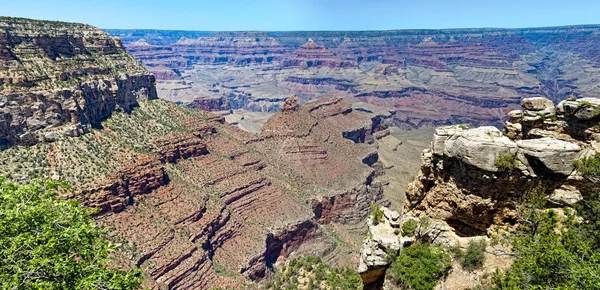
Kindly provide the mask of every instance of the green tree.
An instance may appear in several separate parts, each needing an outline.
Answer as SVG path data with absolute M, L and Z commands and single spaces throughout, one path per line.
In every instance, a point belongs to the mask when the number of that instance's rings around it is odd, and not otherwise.
M 598 229 L 600 224 L 600 195 L 596 193 L 585 198 L 582 205 L 576 207 L 577 212 L 567 209 L 563 217 L 553 210 L 543 210 L 539 207 L 540 203 L 535 194 L 529 194 L 530 199 L 535 202 L 520 208 L 530 208 L 526 215 L 527 221 L 522 223 L 510 238 L 514 260 L 512 267 L 503 272 L 497 272 L 492 279 L 494 289 L 600 289 L 600 245 Z
M 88 211 L 75 201 L 57 198 L 57 192 L 68 189 L 66 185 L 57 181 L 41 180 L 25 185 L 21 185 L 9 182 L 0 176 L 0 288 L 5 289 L 132 289 L 140 287 L 141 279 L 138 271 L 125 271 L 107 268 L 108 254 L 113 248 L 103 237 L 103 231 L 95 225 Z
M 377 225 L 380 223 L 384 216 L 384 212 L 383 211 L 380 207 L 375 204 L 371 204 L 370 206 L 371 214 L 370 216 L 373 224 L 376 225 Z
M 469 271 L 473 271 L 474 270 L 482 267 L 485 261 L 485 251 L 487 244 L 484 239 L 480 239 L 475 241 L 469 241 L 466 251 L 460 251 L 459 260 L 463 268 Z
M 407 289 L 424 290 L 434 289 L 440 279 L 446 275 L 451 266 L 450 257 L 445 253 L 441 247 L 426 243 L 418 243 L 414 246 L 403 249 L 401 253 L 396 260 L 389 268 L 390 275 L 395 283 Z

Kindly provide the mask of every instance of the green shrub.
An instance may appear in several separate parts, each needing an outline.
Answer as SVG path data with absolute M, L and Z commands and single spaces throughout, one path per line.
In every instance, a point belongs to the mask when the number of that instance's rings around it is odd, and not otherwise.
M 445 253 L 441 247 L 432 245 L 428 243 L 418 243 L 416 245 L 403 249 L 401 253 L 390 267 L 389 272 L 393 282 L 406 289 L 425 290 L 434 289 L 437 284 L 439 279 L 443 278 L 447 274 L 451 264 L 449 256 Z
M 382 209 L 378 206 L 374 204 L 371 204 L 370 208 L 371 212 L 371 217 L 370 215 L 373 224 L 376 225 L 377 225 L 380 223 L 384 216 L 384 213 Z
M 484 255 L 487 244 L 484 238 L 476 241 L 470 241 L 466 250 L 461 253 L 459 260 L 462 266 L 465 270 L 472 271 L 479 268 L 484 264 L 485 260 L 485 255 Z
M 523 220 L 511 235 L 506 234 L 504 238 L 510 242 L 512 254 L 514 258 L 512 265 L 509 269 L 495 273 L 492 278 L 493 289 L 599 289 L 600 277 L 597 273 L 600 262 L 600 213 L 600 192 L 584 196 L 583 201 L 575 206 L 576 213 L 571 209 L 567 208 L 560 214 L 553 210 L 544 210 L 542 202 L 536 202 L 537 198 L 527 198 L 519 207 L 532 209 L 528 211 L 519 213 Z M 530 196 L 538 195 L 533 192 Z
M 575 101 L 578 99 L 575 97 L 570 97 L 565 100 L 569 101 Z
M 306 256 L 304 257 L 296 258 L 289 261 L 275 274 L 274 282 L 266 287 L 268 289 L 341 289 L 356 290 L 363 289 L 362 280 L 360 276 L 354 269 L 348 268 L 336 268 L 325 265 L 320 259 L 315 257 Z
M 412 237 L 414 235 L 415 231 L 419 225 L 417 221 L 412 219 L 409 219 L 405 221 L 402 226 L 402 231 L 404 236 Z
M 597 154 L 591 157 L 587 157 L 574 161 L 573 165 L 574 165 L 575 169 L 580 172 L 583 176 L 596 181 L 600 178 L 600 154 Z
M 497 167 L 502 171 L 510 171 L 514 169 L 516 167 L 517 163 L 517 158 L 516 153 L 509 153 L 511 152 L 504 154 L 503 153 L 499 153 L 496 158 L 494 163 L 496 167 Z
M 585 101 L 580 101 L 578 102 L 582 107 L 586 108 L 591 107 L 593 107 L 593 104 L 591 102 Z
M 131 289 L 138 288 L 142 282 L 138 271 L 124 271 L 108 268 L 108 252 L 114 248 L 103 238 L 104 232 L 95 225 L 88 211 L 75 201 L 56 198 L 56 192 L 65 189 L 67 185 L 54 181 L 37 181 L 31 184 L 21 185 L 9 182 L 0 176 L 0 285 L 4 289 Z

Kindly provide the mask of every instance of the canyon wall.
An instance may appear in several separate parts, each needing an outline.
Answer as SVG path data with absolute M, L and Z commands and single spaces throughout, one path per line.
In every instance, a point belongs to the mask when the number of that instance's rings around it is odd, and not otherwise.
M 508 112 L 518 108 L 522 99 L 532 97 L 545 97 L 557 102 L 568 97 L 594 97 L 600 93 L 594 84 L 600 71 L 597 54 L 599 26 L 590 25 L 526 29 L 477 29 L 310 32 L 189 32 L 185 36 L 177 32 L 109 30 L 113 35 L 122 37 L 128 50 L 158 77 L 158 97 L 197 107 L 216 111 L 240 109 L 257 112 L 276 112 L 282 103 L 282 97 L 297 96 L 300 102 L 316 99 L 341 96 L 352 102 L 364 102 L 392 112 L 394 124 L 404 129 L 465 123 L 475 126 L 490 125 L 501 127 Z M 165 35 L 163 40 L 155 35 Z
M 2 54 L 0 61 L 0 139 L 0 146 L 5 147 L 17 144 L 34 144 L 41 141 L 52 141 L 62 136 L 78 136 L 87 132 L 90 127 L 97 126 L 115 111 L 120 110 L 130 112 L 137 104 L 138 100 L 156 99 L 155 79 L 153 75 L 147 73 L 143 67 L 125 51 L 120 40 L 113 37 L 99 29 L 86 25 L 39 21 L 2 17 L 0 21 L 0 42 Z
M 437 128 L 431 148 L 424 151 L 422 157 L 422 168 L 416 180 L 408 186 L 406 208 L 411 215 L 426 215 L 446 222 L 458 236 L 465 237 L 482 235 L 491 230 L 493 225 L 515 224 L 519 219 L 515 206 L 524 193 L 539 186 L 544 190 L 550 207 L 561 207 L 577 203 L 584 196 L 598 190 L 597 184 L 590 181 L 573 167 L 574 162 L 580 158 L 593 156 L 598 153 L 598 109 L 599 99 L 587 98 L 562 100 L 557 106 L 547 98 L 531 98 L 522 100 L 522 110 L 511 111 L 502 132 L 494 127 L 469 128 L 463 125 Z

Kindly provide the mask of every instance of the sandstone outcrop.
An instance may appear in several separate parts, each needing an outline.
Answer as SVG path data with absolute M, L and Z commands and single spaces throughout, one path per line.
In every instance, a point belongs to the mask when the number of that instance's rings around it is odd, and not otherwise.
M 594 126 L 598 119 L 592 114 L 598 106 L 598 99 L 582 99 L 563 101 L 555 108 L 549 99 L 535 98 L 522 100 L 523 110 L 512 111 L 502 133 L 494 127 L 483 127 L 471 129 L 461 126 L 443 127 L 436 130 L 431 148 L 422 153 L 422 168 L 416 181 L 410 184 L 407 191 L 407 209 L 416 215 L 424 214 L 446 222 L 461 236 L 470 236 L 485 233 L 491 225 L 517 222 L 518 218 L 514 209 L 514 204 L 524 192 L 534 187 L 539 183 L 545 188 L 550 201 L 555 204 L 564 205 L 576 203 L 582 196 L 598 189 L 594 183 L 584 180 L 573 166 L 575 159 L 596 154 L 597 130 Z
M 365 289 L 382 289 L 385 278 L 385 273 L 388 267 L 399 254 L 402 247 L 400 232 L 401 222 L 400 215 L 396 212 L 384 207 L 382 209 L 384 214 L 382 220 L 375 224 L 371 217 L 367 220 L 368 226 L 368 236 L 365 240 L 361 250 L 360 261 L 358 271 L 363 281 Z

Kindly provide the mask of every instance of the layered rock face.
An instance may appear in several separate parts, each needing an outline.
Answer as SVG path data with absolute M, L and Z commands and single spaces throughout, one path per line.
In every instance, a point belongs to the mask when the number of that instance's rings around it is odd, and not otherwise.
M 292 53 L 290 57 L 283 62 L 283 67 L 299 67 L 303 68 L 318 67 L 328 67 L 332 68 L 353 67 L 353 63 L 348 61 L 343 61 L 337 57 L 322 44 L 316 43 L 310 38 L 307 43 L 303 44 L 299 49 Z
M 341 98 L 327 99 L 300 104 L 296 98 L 277 97 L 282 111 L 268 120 L 260 133 L 252 134 L 227 124 L 222 116 L 156 99 L 153 77 L 122 48 L 120 41 L 95 28 L 83 25 L 19 19 L 1 18 L 2 32 L 0 52 L 4 75 L 0 100 L 0 174 L 11 180 L 26 182 L 36 178 L 52 178 L 66 181 L 74 187 L 62 197 L 79 200 L 85 207 L 95 208 L 95 222 L 104 228 L 117 250 L 112 256 L 115 267 L 140 268 L 144 271 L 144 287 L 155 289 L 211 289 L 215 287 L 243 288 L 252 283 L 268 280 L 274 268 L 291 256 L 308 254 L 321 256 L 330 263 L 349 266 L 358 262 L 358 252 L 365 219 L 371 204 L 389 205 L 383 196 L 385 170 L 379 160 L 376 136 L 388 134 L 385 121 L 389 113 L 353 109 L 352 104 Z M 137 45 L 141 51 L 155 51 L 151 45 L 140 41 Z M 235 49 L 244 49 L 260 41 L 249 39 L 247 44 L 241 43 Z M 29 78 L 35 70 L 46 75 L 37 79 Z M 172 57 L 167 49 L 163 51 L 168 59 Z
M 503 131 L 490 127 L 469 128 L 465 126 L 456 126 L 437 128 L 431 149 L 424 151 L 422 157 L 422 168 L 417 180 L 408 186 L 406 208 L 417 216 L 423 214 L 447 222 L 459 236 L 470 236 L 482 234 L 493 225 L 517 222 L 514 203 L 525 192 L 540 184 L 544 187 L 551 203 L 562 206 L 574 203 L 597 188 L 578 173 L 572 165 L 576 159 L 597 154 L 598 130 L 595 126 L 598 121 L 597 110 L 600 100 L 592 98 L 562 100 L 557 106 L 545 98 L 529 98 L 522 101 L 523 110 L 511 111 Z
M 52 141 L 63 136 L 78 136 L 87 132 L 90 127 L 97 126 L 115 111 L 131 111 L 138 101 L 157 98 L 154 76 L 146 73 L 144 68 L 127 53 L 119 40 L 96 28 L 86 25 L 39 21 L 4 17 L 0 19 L 0 67 L 4 68 L 0 72 L 0 146 L 5 147 L 17 144 L 34 144 L 41 141 Z
M 377 144 L 357 143 L 343 137 L 343 131 L 364 126 L 366 132 L 385 132 L 385 125 L 372 123 L 380 118 L 375 114 L 352 109 L 351 104 L 338 98 L 298 105 L 291 98 L 283 111 L 269 120 L 260 134 L 251 134 L 224 123 L 223 118 L 209 113 L 160 100 L 139 100 L 139 106 L 130 112 L 115 112 L 102 123 L 102 129 L 91 128 L 89 133 L 76 138 L 68 137 L 60 138 L 51 143 L 42 142 L 28 147 L 16 146 L 0 152 L 0 174 L 24 181 L 39 177 L 52 177 L 72 182 L 74 190 L 69 197 L 79 199 L 86 206 L 99 209 L 96 218 L 97 223 L 106 228 L 118 248 L 113 257 L 117 266 L 142 269 L 146 275 L 145 288 L 210 289 L 214 287 L 241 288 L 250 281 L 259 282 L 268 278 L 273 268 L 291 256 L 302 254 L 320 255 L 329 261 L 343 265 L 354 265 L 359 258 L 346 253 L 358 253 L 364 222 L 371 204 L 388 204 L 383 198 L 383 183 L 377 178 L 385 172 L 377 161 Z
M 113 31 L 114 35 L 122 36 L 127 47 L 158 79 L 159 97 L 169 100 L 213 110 L 232 110 L 240 109 L 255 112 L 276 112 L 282 105 L 281 95 L 296 95 L 300 103 L 316 99 L 340 96 L 355 102 L 364 102 L 392 111 L 395 125 L 408 130 L 424 127 L 468 123 L 474 126 L 492 125 L 500 128 L 509 111 L 518 109 L 522 98 L 544 97 L 556 102 L 569 97 L 596 97 L 600 92 L 595 84 L 600 71 L 597 59 L 599 26 L 573 26 L 567 27 L 528 29 L 462 29 L 430 31 L 275 32 L 244 32 L 214 33 L 210 36 L 198 36 L 201 32 L 162 32 L 165 39 L 171 39 L 170 44 L 158 39 L 155 31 Z M 175 35 L 186 38 L 181 40 L 173 39 Z

